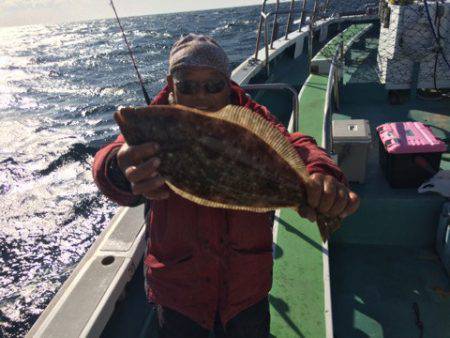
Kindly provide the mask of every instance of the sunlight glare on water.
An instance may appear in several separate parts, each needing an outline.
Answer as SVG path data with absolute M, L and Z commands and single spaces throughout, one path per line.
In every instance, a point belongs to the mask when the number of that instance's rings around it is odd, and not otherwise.
M 111 115 L 119 105 L 142 105 L 144 101 L 117 24 L 112 20 L 97 20 L 61 25 L 0 28 L 0 206 L 3 211 L 0 215 L 1 268 L 0 277 L 0 337 L 19 337 L 25 334 L 117 210 L 117 206 L 100 194 L 92 179 L 91 168 L 94 155 L 99 148 L 114 139 L 118 131 Z M 165 84 L 168 54 L 172 45 L 180 35 L 192 32 L 211 34 L 227 49 L 233 68 L 250 55 L 253 49 L 258 6 L 211 12 L 204 12 L 123 18 L 123 24 L 135 53 L 150 96 L 154 96 Z

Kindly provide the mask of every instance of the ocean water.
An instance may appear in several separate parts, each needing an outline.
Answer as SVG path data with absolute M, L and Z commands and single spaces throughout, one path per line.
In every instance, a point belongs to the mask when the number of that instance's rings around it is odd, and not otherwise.
M 0 219 L 0 337 L 22 337 L 31 326 L 116 211 L 118 207 L 101 195 L 92 180 L 91 165 L 96 151 L 119 133 L 111 115 L 119 105 L 144 105 L 143 97 L 120 32 L 115 20 L 97 20 L 60 25 L 0 28 L 0 204 L 1 208 Z M 208 34 L 217 39 L 227 52 L 234 68 L 254 51 L 259 6 L 164 15 L 123 18 L 122 23 L 134 51 L 149 94 L 153 96 L 164 86 L 170 48 L 181 35 L 191 32 Z
M 100 194 L 92 179 L 91 168 L 93 157 L 100 147 L 113 140 L 119 131 L 111 116 L 119 105 L 143 105 L 144 101 L 127 51 L 116 22 L 108 19 L 47 26 L 42 25 L 0 28 L 0 208 L 0 337 L 21 337 L 26 333 L 117 210 L 117 206 Z M 170 48 L 181 35 L 191 32 L 209 34 L 217 40 L 228 53 L 233 69 L 254 52 L 259 6 L 126 18 L 122 22 L 137 59 L 150 96 L 154 96 L 164 86 Z

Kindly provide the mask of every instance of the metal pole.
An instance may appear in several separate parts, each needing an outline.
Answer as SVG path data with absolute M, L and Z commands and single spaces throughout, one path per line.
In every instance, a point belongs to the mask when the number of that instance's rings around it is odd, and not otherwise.
M 309 36 L 308 49 L 308 53 L 309 69 L 311 73 L 311 68 L 313 53 L 313 46 L 314 30 L 314 26 L 317 8 L 317 0 L 315 0 L 313 12 L 310 18 L 309 25 Z
M 308 68 L 311 73 L 311 68 L 313 52 L 312 44 L 313 42 L 313 26 L 311 20 L 309 24 L 308 41 Z
M 270 47 L 272 50 L 273 46 L 273 43 L 276 39 L 277 34 L 278 36 L 279 26 L 277 20 L 278 20 L 279 2 L 279 0 L 277 0 L 276 3 L 276 8 L 274 21 L 273 26 L 271 41 Z
M 290 31 L 290 28 L 292 20 L 292 14 L 294 6 L 294 4 L 295 0 L 291 0 L 291 3 L 289 15 L 286 28 L 285 38 L 286 40 L 288 39 L 288 35 Z
M 309 19 L 312 21 L 313 21 L 313 24 L 315 22 L 317 14 L 318 6 L 318 4 L 317 0 L 315 0 L 314 5 L 313 11 L 312 18 Z
M 339 56 L 338 61 L 340 65 L 344 65 L 345 61 L 344 48 L 344 32 L 341 28 L 341 24 L 339 24 L 340 37 L 339 50 Z
M 303 2 L 301 12 L 301 16 L 299 28 L 299 32 L 300 32 L 304 23 L 306 18 L 306 14 L 305 12 L 306 8 L 307 0 L 303 0 Z
M 265 57 L 266 55 L 265 63 L 267 74 L 268 78 L 269 76 L 270 70 L 269 59 L 269 55 L 268 36 L 268 17 L 270 16 L 264 16 L 264 34 L 265 52 Z
M 262 14 L 265 13 L 265 9 L 266 1 L 268 0 L 264 0 L 261 8 L 260 19 L 259 23 L 259 27 L 257 35 L 256 47 L 255 54 L 255 61 L 259 60 L 258 59 L 258 55 L 260 46 L 260 37 L 263 21 L 263 19 Z
M 340 110 L 340 105 L 339 88 L 339 84 L 340 78 L 338 65 L 336 65 L 333 75 L 334 77 L 333 85 L 334 83 L 334 92 L 335 106 L 338 111 Z
M 296 89 L 292 86 L 285 83 L 266 83 L 262 84 L 251 84 L 241 85 L 242 88 L 247 91 L 250 90 L 286 90 L 290 92 L 292 97 L 293 117 L 293 131 L 295 132 L 299 130 L 299 110 L 298 93 Z
M 332 59 L 332 61 L 328 75 L 328 79 L 326 91 L 325 108 L 325 113 L 323 125 L 322 136 L 322 141 L 324 142 L 326 151 L 330 154 L 333 148 L 332 144 L 333 144 L 332 136 L 330 131 L 331 127 L 332 109 L 332 105 L 335 103 L 331 100 L 333 99 L 335 80 L 336 82 L 335 74 L 337 63 L 336 61 L 338 56 L 338 52 L 336 52 Z
M 325 17 L 325 15 L 327 10 L 330 2 L 330 0 L 326 0 L 326 3 L 325 1 L 323 12 Z

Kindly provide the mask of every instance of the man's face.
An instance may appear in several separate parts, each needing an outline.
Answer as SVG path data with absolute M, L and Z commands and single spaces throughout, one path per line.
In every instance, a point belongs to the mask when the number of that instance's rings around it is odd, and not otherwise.
M 194 67 L 189 67 L 181 71 L 177 71 L 174 76 L 170 75 L 167 78 L 168 84 L 173 94 L 175 103 L 202 110 L 209 111 L 217 111 L 224 107 L 230 103 L 230 91 L 229 80 L 219 72 L 213 69 Z

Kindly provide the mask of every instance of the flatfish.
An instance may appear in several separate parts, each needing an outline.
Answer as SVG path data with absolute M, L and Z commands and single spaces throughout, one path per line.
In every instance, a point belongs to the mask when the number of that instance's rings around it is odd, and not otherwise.
M 306 203 L 306 192 L 303 184 L 308 178 L 306 167 L 293 146 L 282 134 L 260 115 L 244 107 L 229 105 L 216 112 L 207 112 L 179 105 L 152 105 L 147 107 L 137 108 L 123 108 L 113 115 L 128 145 L 136 145 L 146 142 L 157 142 L 160 146 L 161 164 L 158 171 L 164 177 L 169 188 L 186 199 L 204 206 L 256 212 L 265 212 L 281 208 L 297 208 Z M 330 230 L 337 229 L 340 225 L 339 220 L 318 216 L 318 222 L 323 241 L 328 238 Z

